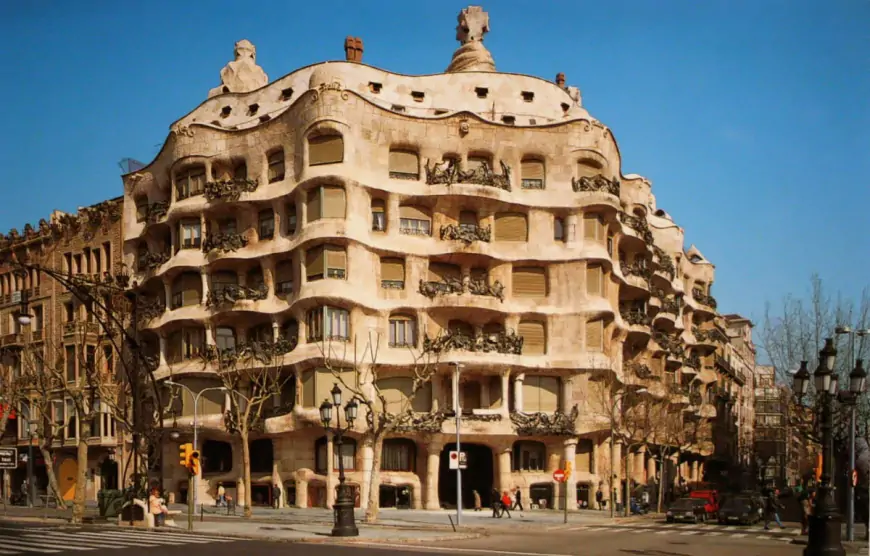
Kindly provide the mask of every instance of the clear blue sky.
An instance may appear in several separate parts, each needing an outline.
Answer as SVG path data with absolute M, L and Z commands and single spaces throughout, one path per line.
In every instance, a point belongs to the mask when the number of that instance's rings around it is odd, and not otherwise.
M 829 287 L 855 297 L 870 281 L 870 32 L 870 3 L 860 0 L 684 0 L 538 1 L 486 1 L 492 30 L 485 40 L 500 70 L 552 78 L 560 71 L 583 92 L 584 107 L 613 130 L 623 155 L 623 173 L 639 173 L 651 179 L 659 203 L 686 231 L 686 237 L 717 265 L 716 294 L 722 310 L 760 318 L 766 300 L 777 300 L 786 292 L 804 293 L 812 272 L 819 272 Z M 0 229 L 20 228 L 56 209 L 67 210 L 122 194 L 117 162 L 126 156 L 150 162 L 166 137 L 170 123 L 193 109 L 219 81 L 219 70 L 231 59 L 234 40 L 248 37 L 258 48 L 258 61 L 272 80 L 306 64 L 341 58 L 346 34 L 364 38 L 364 62 L 404 74 L 443 72 L 455 47 L 456 14 L 469 2 L 353 1 L 314 2 L 213 0 L 208 2 L 56 1 L 0 3 L 0 30 L 7 47 L 0 100 L 4 109 L 3 188 L 7 195 L 0 207 Z

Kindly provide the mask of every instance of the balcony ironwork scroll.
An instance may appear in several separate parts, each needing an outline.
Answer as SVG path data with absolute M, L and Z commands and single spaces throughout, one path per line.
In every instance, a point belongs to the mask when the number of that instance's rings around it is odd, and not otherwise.
M 440 230 L 440 238 L 443 240 L 457 240 L 469 245 L 476 241 L 486 242 L 490 242 L 492 234 L 490 226 L 484 227 L 464 224 L 460 225 L 449 224 L 451 225 L 442 226 Z
M 700 406 L 703 402 L 703 398 L 701 392 L 696 390 L 692 390 L 689 396 L 690 404 L 694 406 Z
M 623 368 L 624 372 L 633 374 L 641 379 L 647 379 L 654 378 L 654 373 L 648 365 L 633 361 L 624 362 Z
M 651 232 L 645 220 L 644 219 L 621 211 L 619 214 L 620 221 L 638 234 L 648 245 L 652 245 L 654 240 Z
M 652 320 L 650 316 L 647 313 L 645 309 L 634 306 L 620 306 L 620 315 L 625 322 L 630 325 L 649 326 Z
M 140 216 L 138 220 L 141 222 L 154 223 L 166 216 L 168 212 L 169 202 L 167 201 L 157 201 L 137 208 Z
M 552 413 L 534 413 L 510 412 L 510 418 L 518 436 L 571 436 L 576 434 L 576 420 L 579 414 L 579 407 L 575 404 L 568 413 L 558 410 Z
M 641 258 L 635 258 L 632 262 L 628 263 L 624 261 L 620 261 L 620 268 L 624 276 L 636 276 L 642 278 L 648 283 L 652 277 L 652 273 L 646 260 Z
M 504 302 L 504 285 L 497 280 L 491 283 L 486 278 L 455 278 L 449 277 L 442 281 L 428 281 L 420 280 L 419 285 L 419 292 L 423 295 L 430 299 L 434 299 L 436 296 L 443 295 L 470 293 L 473 295 L 488 296 L 494 297 Z
M 165 300 L 158 295 L 153 296 L 139 296 L 137 299 L 137 312 L 140 322 L 147 322 L 162 315 L 166 309 Z
M 696 326 L 692 328 L 693 335 L 697 341 L 705 343 L 713 341 L 716 334 L 713 330 L 704 330 Z
M 490 186 L 509 191 L 511 190 L 511 167 L 504 162 L 500 162 L 502 174 L 495 174 L 488 162 L 483 162 L 478 166 L 470 170 L 462 171 L 455 160 L 449 160 L 425 166 L 426 182 L 430 185 L 442 184 L 449 185 L 457 183 L 461 183 Z
M 667 353 L 674 358 L 681 360 L 685 359 L 685 348 L 679 338 L 669 336 L 660 332 L 655 334 L 654 339 L 659 346 Z
M 496 280 L 491 283 L 485 278 L 471 278 L 465 282 L 468 292 L 474 295 L 496 297 L 499 301 L 503 302 L 505 297 L 504 293 L 505 287 L 500 281 Z
M 516 355 L 522 355 L 523 338 L 511 330 L 494 333 L 470 335 L 459 331 L 447 331 L 435 338 L 424 337 L 423 344 L 423 352 L 438 354 L 456 350 L 485 353 L 498 353 Z
M 256 191 L 258 187 L 258 180 L 242 179 L 228 179 L 209 182 L 206 182 L 204 186 L 204 196 L 209 201 L 226 201 L 231 202 L 236 201 L 240 198 L 242 193 L 248 193 Z
M 699 303 L 713 309 L 717 309 L 717 302 L 715 298 L 711 295 L 705 293 L 701 290 L 697 288 L 693 288 L 692 293 L 693 298 Z
M 694 369 L 701 371 L 703 366 L 699 355 L 695 354 L 691 354 L 685 358 L 685 365 Z
M 672 257 L 666 253 L 659 247 L 654 245 L 653 248 L 657 263 L 660 269 L 672 279 L 675 277 L 676 273 L 674 262 Z
M 231 304 L 243 300 L 251 300 L 253 301 L 265 299 L 268 292 L 265 286 L 257 288 L 253 288 L 237 285 L 227 284 L 210 290 L 206 297 L 206 307 L 214 307 L 226 303 Z
M 138 265 L 140 270 L 153 270 L 166 263 L 170 259 L 170 255 L 165 252 L 154 252 L 149 250 L 141 255 L 138 260 Z
M 620 193 L 620 181 L 616 178 L 611 180 L 599 174 L 591 177 L 585 176 L 578 178 L 572 178 L 572 187 L 575 192 L 602 192 L 619 197 Z
M 245 247 L 248 243 L 248 239 L 240 233 L 217 233 L 208 235 L 203 243 L 202 248 L 203 252 L 208 253 L 212 251 L 216 251 L 225 253 L 230 252 L 234 252 Z

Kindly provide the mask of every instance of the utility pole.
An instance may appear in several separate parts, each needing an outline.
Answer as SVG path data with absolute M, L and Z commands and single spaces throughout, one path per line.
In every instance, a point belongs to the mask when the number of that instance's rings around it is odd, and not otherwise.
M 460 443 L 461 443 L 461 414 L 459 390 L 460 383 L 459 377 L 462 366 L 460 363 L 452 363 L 455 369 L 452 380 L 453 390 L 453 403 L 455 415 L 456 439 L 456 447 L 458 463 L 456 471 L 457 475 L 457 495 L 456 518 L 457 526 L 461 525 L 462 511 L 462 455 Z

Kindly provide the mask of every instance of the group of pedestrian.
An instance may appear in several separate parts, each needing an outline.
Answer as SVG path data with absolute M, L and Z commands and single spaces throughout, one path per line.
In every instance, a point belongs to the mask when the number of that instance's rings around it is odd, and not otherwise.
M 512 494 L 507 491 L 500 493 L 497 489 L 493 489 L 491 495 L 492 518 L 502 518 L 506 513 L 508 518 L 511 518 L 510 510 L 524 511 L 522 499 L 522 493 L 519 487 L 513 489 Z M 473 511 L 482 511 L 482 500 L 480 494 L 477 490 L 473 490 Z

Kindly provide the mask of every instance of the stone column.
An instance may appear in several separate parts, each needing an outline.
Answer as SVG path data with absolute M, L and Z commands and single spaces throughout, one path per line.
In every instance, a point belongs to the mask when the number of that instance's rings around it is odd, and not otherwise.
M 442 404 L 441 397 L 442 399 L 442 377 L 436 374 L 432 376 L 430 381 L 431 387 L 431 412 L 438 412 L 442 405 L 446 406 L 449 404 Z
M 327 467 L 326 484 L 326 506 L 331 509 L 335 501 L 335 489 L 337 485 L 337 478 L 336 473 L 334 470 L 334 460 L 335 456 L 334 447 L 334 438 L 331 432 L 327 434 L 327 446 L 326 463 Z
M 511 460 L 512 452 L 511 448 L 499 447 L 493 449 L 496 455 L 498 476 L 499 492 L 511 491 L 514 486 L 511 471 Z M 479 493 L 482 497 L 487 493 Z
M 639 484 L 645 484 L 646 482 L 645 472 L 646 468 L 645 462 L 646 462 L 647 449 L 645 446 L 641 446 L 638 451 L 638 453 L 635 458 L 634 466 L 633 470 L 634 478 Z
M 622 452 L 623 446 L 621 441 L 617 440 L 614 445 L 613 452 L 613 460 L 612 464 L 613 470 L 613 476 L 610 477 L 608 481 L 611 491 L 616 490 L 615 502 L 620 502 L 622 499 L 621 479 L 622 475 Z M 606 500 L 610 498 L 609 496 L 605 496 Z
M 563 377 L 561 384 L 561 411 L 567 414 L 570 412 L 573 405 L 573 377 Z
M 515 411 L 519 412 L 523 412 L 523 390 L 524 374 L 520 374 L 516 376 L 514 386 L 514 405 Z
M 629 484 L 629 489 L 631 481 L 635 476 L 635 462 L 637 454 L 627 450 L 625 457 L 627 461 L 627 468 L 628 472 L 626 477 L 625 477 Z
M 648 480 L 656 481 L 657 483 L 656 476 L 656 462 L 654 457 L 649 457 L 646 462 L 647 466 L 647 474 Z
M 576 454 L 576 450 L 578 442 L 577 438 L 571 438 L 564 441 L 564 460 L 571 463 L 572 470 L 571 475 L 567 477 L 566 481 L 563 485 L 563 494 L 562 502 L 567 504 L 568 511 L 575 511 L 577 508 L 577 487 Z M 563 469 L 567 467 L 563 462 Z
M 279 470 L 279 464 L 280 458 L 277 456 L 279 452 L 276 440 L 272 439 L 273 449 L 273 454 L 277 457 L 273 457 L 272 474 L 271 482 L 273 488 L 276 484 L 280 487 L 281 495 L 278 501 L 278 507 L 283 509 L 286 505 L 286 494 Z
M 308 481 L 297 477 L 296 482 L 296 506 L 300 508 L 307 508 L 309 504 L 308 495 Z
M 205 305 L 209 292 L 210 288 L 209 289 L 209 284 L 208 273 L 204 268 L 201 272 L 202 287 L 202 291 L 201 304 Z
M 699 475 L 698 477 L 699 469 L 699 462 L 696 460 L 692 462 L 691 467 L 691 478 L 692 482 L 699 482 Z
M 503 419 L 508 421 L 509 417 L 509 409 L 510 405 L 509 400 L 509 395 L 510 391 L 509 386 L 509 371 L 503 371 L 501 374 L 502 402 L 500 413 Z
M 166 309 L 172 308 L 172 287 L 169 281 L 164 280 L 164 284 L 165 305 Z
M 427 444 L 427 455 L 426 478 L 422 486 L 425 490 L 425 509 L 430 510 L 436 510 L 440 509 L 438 490 L 438 484 L 440 465 L 440 458 L 442 446 L 439 442 L 433 441 Z
M 366 510 L 368 503 L 371 486 L 371 472 L 373 465 L 373 456 L 374 452 L 372 443 L 368 439 L 363 443 L 362 450 L 362 461 L 363 479 L 360 486 L 360 507 Z
M 167 359 L 166 355 L 167 349 L 167 340 L 166 336 L 164 332 L 160 332 L 159 337 L 159 366 L 163 366 L 167 365 Z

